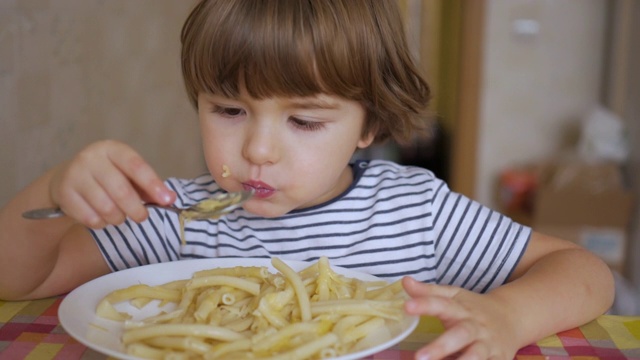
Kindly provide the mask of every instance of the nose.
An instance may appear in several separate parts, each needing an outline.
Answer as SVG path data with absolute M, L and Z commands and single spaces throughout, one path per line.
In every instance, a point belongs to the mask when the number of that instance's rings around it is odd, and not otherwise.
M 277 135 L 277 130 L 267 124 L 255 124 L 247 130 L 243 147 L 243 156 L 251 163 L 259 165 L 268 164 L 277 162 L 280 156 L 280 140 Z

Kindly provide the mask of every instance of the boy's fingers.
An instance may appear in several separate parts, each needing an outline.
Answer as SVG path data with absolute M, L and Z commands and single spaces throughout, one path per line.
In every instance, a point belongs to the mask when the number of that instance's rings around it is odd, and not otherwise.
M 74 218 L 82 224 L 89 227 L 95 229 L 103 228 L 106 224 L 102 218 L 93 208 L 87 201 L 78 194 L 75 194 L 71 196 L 74 199 L 69 203 L 73 203 L 73 208 L 67 208 L 61 205 L 61 208 L 65 213 Z
M 94 210 L 106 223 L 115 225 L 122 223 L 125 219 L 125 215 L 120 204 L 110 188 L 117 181 L 117 177 L 123 177 L 106 168 L 103 174 L 95 174 L 93 178 L 87 180 L 81 190 L 81 194 L 87 202 Z M 131 191 L 129 196 L 133 199 L 137 198 L 137 194 L 135 194 Z M 125 186 L 129 186 L 125 179 Z
M 167 188 L 155 172 L 136 151 L 127 145 L 116 141 L 102 141 L 91 145 L 84 149 L 65 167 L 60 169 L 58 175 L 52 182 L 51 197 L 54 203 L 66 206 L 65 212 L 84 224 L 94 228 L 102 227 L 108 224 L 120 224 L 128 217 L 135 221 L 143 221 L 148 215 L 148 211 L 142 204 L 142 199 L 148 201 L 165 205 L 173 203 L 176 195 Z
M 427 315 L 437 317 L 444 323 L 455 323 L 469 318 L 470 314 L 466 308 L 457 302 L 448 297 L 434 296 L 428 296 L 426 297 L 414 298 L 410 299 L 405 302 L 405 311 L 410 314 L 415 315 Z
M 435 354 L 442 358 L 454 358 L 460 360 L 487 359 L 496 359 L 496 356 L 491 356 L 489 348 L 486 341 L 482 341 L 478 336 L 477 331 L 473 331 L 473 324 L 469 322 L 460 324 L 445 333 L 447 336 L 442 339 L 438 338 L 433 342 L 424 348 L 430 354 Z M 431 347 L 434 342 L 437 349 L 433 350 Z M 464 325 L 468 325 L 467 329 Z
M 403 277 L 402 282 L 403 286 L 408 295 L 412 297 L 439 296 L 446 297 L 450 298 L 456 295 L 460 290 L 457 288 L 451 286 L 431 284 L 422 283 L 410 277 Z
M 127 216 L 138 222 L 144 220 L 148 215 L 146 208 L 142 205 L 142 201 L 138 192 L 128 178 L 114 166 L 112 169 L 107 168 L 104 176 L 95 179 L 104 192 L 101 192 L 106 198 L 97 199 L 103 208 L 98 210 L 105 220 L 111 224 L 119 224 L 123 222 Z
M 428 353 L 430 359 L 443 359 L 460 352 L 472 345 L 476 338 L 474 331 L 468 322 L 464 322 L 458 324 L 455 326 L 448 329 L 433 341 L 421 349 L 416 354 L 418 358 L 422 355 L 427 355 Z
M 488 359 L 495 358 L 490 356 L 489 348 L 487 346 L 486 342 L 476 341 L 470 345 L 458 358 L 458 360 Z
M 163 184 L 164 183 L 150 165 L 138 154 L 133 150 L 127 147 L 123 147 L 116 150 L 114 154 L 109 157 L 112 162 L 132 183 L 135 188 L 141 192 L 141 195 L 145 200 L 164 205 L 172 204 L 175 199 L 175 194 Z

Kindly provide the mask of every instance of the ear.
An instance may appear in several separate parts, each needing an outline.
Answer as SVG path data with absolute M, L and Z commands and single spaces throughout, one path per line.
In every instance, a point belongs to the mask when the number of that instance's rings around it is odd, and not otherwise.
M 357 146 L 360 150 L 366 148 L 372 144 L 375 138 L 375 133 L 372 131 L 365 135 L 358 141 Z

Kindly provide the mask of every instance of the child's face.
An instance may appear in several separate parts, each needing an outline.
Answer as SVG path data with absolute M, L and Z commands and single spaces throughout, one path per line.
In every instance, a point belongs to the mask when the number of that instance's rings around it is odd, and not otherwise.
M 199 116 L 206 162 L 209 170 L 218 184 L 227 191 L 235 191 L 253 188 L 256 192 L 254 198 L 245 203 L 244 208 L 252 213 L 267 217 L 275 217 L 283 215 L 294 209 L 310 207 L 331 199 L 343 192 L 352 182 L 352 173 L 348 163 L 356 148 L 364 148 L 371 144 L 373 136 L 361 137 L 366 112 L 360 103 L 334 96 L 324 95 L 302 98 L 272 98 L 257 100 L 242 92 L 240 96 L 232 99 L 210 94 L 200 94 L 198 100 Z

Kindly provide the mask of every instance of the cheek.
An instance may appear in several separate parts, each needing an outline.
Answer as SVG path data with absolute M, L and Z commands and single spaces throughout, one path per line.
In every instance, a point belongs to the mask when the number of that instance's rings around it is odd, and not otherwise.
M 342 144 L 325 144 L 317 147 L 307 144 L 291 152 L 289 156 L 292 164 L 295 164 L 295 168 L 291 177 L 297 178 L 296 182 L 313 186 L 318 186 L 323 183 L 332 184 L 340 175 L 344 170 L 352 156 L 353 152 L 353 148 L 348 145 Z
M 201 126 L 201 132 L 203 151 L 206 164 L 209 171 L 218 183 L 222 182 L 228 177 L 223 175 L 224 171 L 223 166 L 229 166 L 231 173 L 233 169 L 231 165 L 235 162 L 231 155 L 237 152 L 231 150 L 235 139 L 231 136 L 224 134 L 220 131 L 215 131 L 212 129 Z
M 348 163 L 359 144 L 360 140 L 359 128 L 353 125 L 353 128 L 342 128 L 337 131 L 333 131 L 325 137 L 319 138 L 317 140 L 305 141 L 299 143 L 295 150 L 292 152 L 297 159 L 296 163 L 300 166 L 316 174 L 321 169 L 321 171 L 340 172 Z

